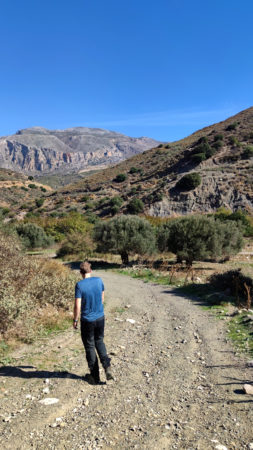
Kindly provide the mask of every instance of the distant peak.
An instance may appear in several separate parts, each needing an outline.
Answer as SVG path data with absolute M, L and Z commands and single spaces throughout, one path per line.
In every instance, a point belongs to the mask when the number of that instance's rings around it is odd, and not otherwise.
M 48 134 L 51 132 L 47 129 L 42 127 L 36 126 L 33 127 L 19 130 L 14 134 L 18 135 L 31 134 L 41 134 L 46 135 L 44 134 Z

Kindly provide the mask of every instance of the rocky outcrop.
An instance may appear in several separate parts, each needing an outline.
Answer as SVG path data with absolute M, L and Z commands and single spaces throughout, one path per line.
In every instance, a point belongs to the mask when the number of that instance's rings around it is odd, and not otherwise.
M 85 169 L 94 168 L 94 166 L 103 164 L 109 166 L 153 147 L 157 146 L 158 142 L 149 138 L 132 138 L 118 133 L 100 129 L 84 128 L 72 128 L 65 130 L 59 130 L 51 131 L 43 128 L 36 127 L 18 131 L 15 135 L 6 137 L 0 139 L 0 167 L 30 174 L 54 172 L 60 172 L 65 173 Z

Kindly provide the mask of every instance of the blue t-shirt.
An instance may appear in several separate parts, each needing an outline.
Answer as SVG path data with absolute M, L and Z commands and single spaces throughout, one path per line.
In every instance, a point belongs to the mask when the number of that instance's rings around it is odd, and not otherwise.
M 98 277 L 92 277 L 90 278 L 86 278 L 80 281 L 76 284 L 75 291 L 75 298 L 81 298 L 81 320 L 86 320 L 90 322 L 100 318 L 104 316 L 104 310 L 102 300 L 102 293 L 104 290 L 104 285 L 102 280 Z

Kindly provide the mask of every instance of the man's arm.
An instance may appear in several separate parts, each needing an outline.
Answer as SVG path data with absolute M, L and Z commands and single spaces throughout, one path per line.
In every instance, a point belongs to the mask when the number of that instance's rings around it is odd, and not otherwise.
M 104 291 L 102 291 L 102 305 L 104 302 Z
M 81 298 L 75 298 L 74 308 L 73 317 L 73 325 L 74 329 L 77 329 L 77 325 L 79 317 L 80 317 L 81 303 Z

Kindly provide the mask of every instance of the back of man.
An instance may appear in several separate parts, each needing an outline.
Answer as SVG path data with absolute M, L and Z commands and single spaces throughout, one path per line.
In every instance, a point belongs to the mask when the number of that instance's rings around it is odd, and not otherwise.
M 104 310 L 102 300 L 102 294 L 104 291 L 104 285 L 100 277 L 92 277 L 90 278 L 86 278 L 78 282 L 76 286 L 75 298 L 81 298 L 81 320 L 83 320 L 91 322 L 100 318 L 104 316 Z

